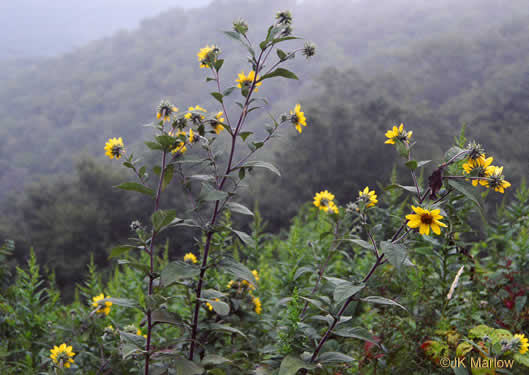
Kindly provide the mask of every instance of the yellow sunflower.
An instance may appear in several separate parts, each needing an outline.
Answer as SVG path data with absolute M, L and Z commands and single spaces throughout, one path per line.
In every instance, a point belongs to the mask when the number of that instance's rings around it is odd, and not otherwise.
M 482 177 L 487 178 L 491 175 L 495 168 L 490 166 L 493 160 L 493 157 L 485 158 L 485 154 L 475 159 L 470 159 L 465 163 L 463 165 L 464 172 L 475 177 Z M 488 186 L 488 181 L 480 179 L 472 179 L 472 185 L 475 186 L 479 184 L 484 186 Z
M 262 305 L 259 297 L 253 297 L 253 301 L 252 299 L 255 308 L 255 312 L 258 314 L 261 314 L 262 310 Z
M 516 334 L 515 333 L 514 338 L 519 340 L 519 345 L 518 347 L 519 353 L 523 355 L 529 351 L 529 341 L 525 336 L 524 334 Z
M 190 262 L 194 264 L 198 263 L 198 261 L 196 257 L 193 253 L 186 253 L 183 259 L 184 259 L 185 262 Z
M 296 104 L 294 110 L 290 112 L 291 118 L 290 116 L 291 121 L 295 126 L 295 127 L 299 133 L 302 133 L 302 129 L 301 125 L 306 126 L 306 118 L 303 111 L 302 113 L 300 110 L 300 104 Z
M 198 60 L 200 63 L 200 68 L 206 68 L 211 67 L 211 66 L 216 60 L 216 54 L 217 54 L 219 50 L 215 45 L 211 46 L 207 45 L 206 47 L 200 49 L 200 50 L 197 54 Z
M 105 154 L 111 159 L 115 158 L 118 159 L 125 153 L 125 150 L 123 141 L 121 137 L 117 138 L 110 138 L 105 145 L 105 149 L 106 153 Z
M 504 179 L 503 172 L 503 167 L 491 166 L 490 169 L 489 180 L 484 182 L 486 182 L 486 186 L 492 189 L 497 192 L 504 193 L 505 189 L 511 186 L 509 182 Z
M 109 301 L 102 302 L 98 302 L 102 300 L 110 298 L 110 296 L 105 297 L 103 293 L 101 293 L 101 294 L 92 298 L 93 301 L 92 306 L 97 309 L 97 313 L 108 315 L 110 313 L 111 307 L 113 303 Z
M 77 354 L 73 352 L 72 346 L 68 346 L 64 343 L 59 346 L 54 346 L 54 348 L 49 350 L 51 353 L 50 358 L 53 360 L 54 364 L 59 365 L 59 367 L 63 367 L 70 368 L 70 365 L 75 361 L 71 358 Z
M 386 140 L 385 144 L 395 144 L 395 140 L 399 140 L 403 142 L 408 142 L 411 137 L 413 133 L 413 131 L 408 131 L 404 130 L 404 126 L 401 122 L 401 124 L 397 129 L 397 126 L 393 126 L 392 130 L 388 130 L 385 134 L 386 137 L 390 139 Z
M 215 118 L 216 119 L 212 121 L 211 124 L 216 134 L 220 134 L 221 131 L 224 130 L 224 126 L 220 123 L 222 123 L 226 120 L 222 117 L 224 112 L 220 111 L 216 114 Z
M 440 209 L 435 209 L 430 211 L 419 207 L 412 206 L 412 210 L 416 213 L 407 215 L 406 218 L 408 221 L 407 226 L 411 228 L 419 228 L 420 234 L 424 234 L 429 235 L 430 227 L 435 234 L 440 235 L 440 227 L 446 227 L 448 226 L 440 221 L 443 217 L 440 213 Z
M 239 88 L 243 88 L 243 87 L 249 90 L 250 87 L 255 77 L 256 83 L 254 89 L 255 92 L 258 92 L 258 87 L 262 85 L 262 82 L 258 82 L 260 78 L 258 74 L 256 78 L 255 76 L 255 71 L 251 70 L 248 74 L 249 75 L 245 75 L 244 71 L 238 74 L 238 79 L 236 79 L 237 84 L 238 83 L 237 87 Z
M 318 193 L 314 196 L 314 199 L 313 204 L 321 210 L 331 213 L 331 212 L 338 213 L 338 208 L 334 202 L 334 200 L 335 196 L 331 193 L 326 190 Z
M 374 190 L 370 191 L 368 187 L 364 187 L 366 188 L 362 191 L 359 191 L 359 199 L 364 201 L 367 203 L 366 207 L 370 207 L 374 206 L 378 203 L 377 196 Z

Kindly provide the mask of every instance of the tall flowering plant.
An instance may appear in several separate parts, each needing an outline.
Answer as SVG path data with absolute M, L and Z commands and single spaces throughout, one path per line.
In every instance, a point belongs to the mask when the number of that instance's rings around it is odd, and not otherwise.
M 121 351 L 124 358 L 135 357 L 142 360 L 143 374 L 160 374 L 169 369 L 176 369 L 177 373 L 200 374 L 208 366 L 231 361 L 217 355 L 209 340 L 219 332 L 244 334 L 235 327 L 222 323 L 222 318 L 230 313 L 227 295 L 210 277 L 211 273 L 223 272 L 231 275 L 233 279 L 230 286 L 236 285 L 251 292 L 255 315 L 262 312 L 262 303 L 256 290 L 258 275 L 257 270 L 252 271 L 231 256 L 220 251 L 215 235 L 221 231 L 228 231 L 246 245 L 251 247 L 252 239 L 249 235 L 222 222 L 221 218 L 225 211 L 253 216 L 252 211 L 236 201 L 238 188 L 254 169 L 263 168 L 280 175 L 275 165 L 254 159 L 254 155 L 269 142 L 284 125 L 291 125 L 300 133 L 308 124 L 299 104 L 293 103 L 291 112 L 277 117 L 271 116 L 272 124 L 266 128 L 268 135 L 258 141 L 246 127 L 250 112 L 259 109 L 254 93 L 266 89 L 265 80 L 275 78 L 298 79 L 297 75 L 281 66 L 300 53 L 308 58 L 315 54 L 315 46 L 307 41 L 303 47 L 289 51 L 278 48 L 285 42 L 300 39 L 292 35 L 292 15 L 287 11 L 277 13 L 275 23 L 268 28 L 265 38 L 257 45 L 247 37 L 248 25 L 243 21 L 234 22 L 233 30 L 223 33 L 228 37 L 237 41 L 249 52 L 248 67 L 231 80 L 232 85 L 226 88 L 220 73 L 225 62 L 219 45 L 208 45 L 200 49 L 197 55 L 199 66 L 210 74 L 206 79 L 215 89 L 210 94 L 218 103 L 218 108 L 212 111 L 196 104 L 183 111 L 164 99 L 156 110 L 156 121 L 152 125 L 155 137 L 144 144 L 161 155 L 159 165 L 151 168 L 156 179 L 152 182 L 147 172 L 148 166 L 143 166 L 131 155 L 127 156 L 125 143 L 121 137 L 109 139 L 104 149 L 110 159 L 124 159 L 123 165 L 133 172 L 138 181 L 122 183 L 118 188 L 144 194 L 154 201 L 150 224 L 135 223 L 134 229 L 137 236 L 132 243 L 113 248 L 111 256 L 118 257 L 135 249 L 148 254 L 148 265 L 126 260 L 118 261 L 141 270 L 145 276 L 145 303 L 117 298 L 98 298 L 94 303 L 101 304 L 103 312 L 106 303 L 136 308 L 143 312 L 141 334 L 118 328 L 121 342 Z M 172 262 L 162 269 L 157 269 L 157 241 L 161 232 L 176 228 L 201 231 L 196 252 L 189 252 L 183 259 Z M 188 217 L 175 210 L 161 207 L 160 199 L 167 186 L 174 183 L 180 183 L 193 208 Z M 156 330 L 163 330 L 164 324 L 178 327 L 179 335 L 172 340 L 157 341 Z M 184 298 L 188 311 L 173 311 L 169 308 L 171 299 Z M 226 139 L 229 146 L 227 154 L 220 155 L 215 147 L 221 137 Z M 231 105 L 237 105 L 238 114 L 234 117 Z M 232 99 L 237 93 L 243 101 Z M 192 174 L 195 169 L 201 169 L 200 174 Z

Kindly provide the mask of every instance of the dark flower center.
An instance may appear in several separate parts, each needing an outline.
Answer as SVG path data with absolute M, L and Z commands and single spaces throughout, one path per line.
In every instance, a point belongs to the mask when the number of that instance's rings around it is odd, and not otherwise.
M 421 222 L 424 224 L 431 225 L 433 222 L 433 218 L 430 214 L 426 214 L 421 216 Z

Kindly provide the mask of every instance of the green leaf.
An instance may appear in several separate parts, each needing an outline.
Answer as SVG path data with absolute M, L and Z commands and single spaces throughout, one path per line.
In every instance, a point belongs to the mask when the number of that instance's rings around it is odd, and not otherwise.
M 525 306 L 527 302 L 527 295 L 522 295 L 524 296 L 517 296 L 515 300 L 515 310 L 519 313 L 521 313 Z
M 477 197 L 464 186 L 458 182 L 453 180 L 448 179 L 448 184 L 461 193 L 466 197 L 472 201 L 481 211 L 483 209 L 482 208 Z
M 229 326 L 225 324 L 215 323 L 211 323 L 207 326 L 212 330 L 229 332 L 230 333 L 236 333 L 244 337 L 245 338 L 247 337 L 244 333 L 236 328 Z
M 166 167 L 163 180 L 162 183 L 161 190 L 164 191 L 171 181 L 174 173 L 174 166 L 175 165 L 171 164 Z
M 269 73 L 264 75 L 260 78 L 259 82 L 263 81 L 263 80 L 275 77 L 282 77 L 290 79 L 294 79 L 298 80 L 299 78 L 292 72 L 286 69 L 282 68 L 278 68 L 273 71 Z
M 417 165 L 417 168 L 419 168 L 430 163 L 432 161 L 430 160 L 425 160 L 423 161 L 419 161 Z
M 338 304 L 344 301 L 348 298 L 356 294 L 362 290 L 365 286 L 365 284 L 358 284 L 356 285 L 347 281 L 345 281 L 340 283 L 335 287 L 333 295 L 334 301 Z
M 280 171 L 272 164 L 267 162 L 261 161 L 249 161 L 244 164 L 243 167 L 256 167 L 265 168 L 271 171 L 276 174 L 276 175 L 281 176 Z
M 417 193 L 417 190 L 415 186 L 405 186 L 398 184 L 392 184 L 385 187 L 385 190 L 391 190 L 395 188 L 400 188 L 407 191 L 414 193 Z
M 418 163 L 418 162 L 414 160 L 410 160 L 405 163 L 405 164 L 409 169 L 413 170 L 417 169 Z
M 306 273 L 312 273 L 316 271 L 311 267 L 303 266 L 305 267 L 301 267 L 298 269 L 296 271 L 293 278 L 294 281 L 300 277 L 302 275 Z
M 455 375 L 468 375 L 468 370 L 467 372 L 466 368 L 457 366 L 458 367 L 452 367 L 452 369 Z
M 153 324 L 158 323 L 162 323 L 181 326 L 183 323 L 182 318 L 177 314 L 163 309 L 161 310 L 156 310 L 151 312 L 151 320 Z
M 464 150 L 461 148 L 456 146 L 452 146 L 445 154 L 445 161 L 447 161 L 449 160 L 456 155 L 462 153 Z M 465 153 L 463 153 L 455 159 L 454 158 L 454 162 L 456 162 L 465 158 L 468 155 Z
M 148 274 L 150 273 L 150 269 L 148 265 L 143 263 L 135 262 L 125 259 L 120 259 L 116 262 L 121 265 L 127 265 L 140 271 L 147 275 Z
M 378 346 L 379 345 L 374 337 L 367 328 L 359 327 L 349 327 L 347 328 L 342 328 L 333 330 L 333 334 L 343 337 L 360 339 L 361 340 L 370 342 Z
M 203 299 L 201 298 L 202 301 L 210 303 L 216 313 L 222 316 L 228 315 L 230 310 L 229 305 L 226 303 L 222 301 L 216 301 L 212 299 Z
M 231 229 L 234 234 L 248 247 L 253 248 L 255 248 L 256 245 L 255 242 L 251 236 L 246 233 L 232 229 Z
M 338 352 L 327 352 L 319 355 L 317 359 L 318 363 L 347 363 L 355 361 L 355 359 L 345 354 Z
M 231 31 L 223 31 L 223 33 L 229 37 L 239 41 L 241 41 L 241 37 L 240 36 L 237 32 Z
M 119 331 L 120 339 L 120 350 L 123 360 L 135 354 L 139 354 L 143 353 L 143 347 L 145 344 L 145 338 L 134 334 L 122 331 Z
M 283 51 L 281 49 L 277 49 L 276 51 L 278 56 L 281 61 L 285 60 L 287 58 L 287 54 Z
M 154 150 L 161 150 L 163 149 L 161 145 L 158 143 L 150 141 L 147 141 L 143 143 L 145 143 L 149 149 Z
M 215 70 L 218 72 L 221 68 L 223 66 L 224 60 L 222 59 L 217 59 L 219 60 L 215 61 L 214 66 Z
M 514 360 L 519 363 L 527 367 L 529 367 L 529 353 L 522 354 L 516 353 L 513 356 Z
M 407 253 L 407 249 L 403 246 L 399 244 L 394 244 L 390 242 L 386 241 L 380 242 L 381 250 L 386 256 L 389 262 L 399 270 L 402 265 L 409 266 L 415 266 L 409 259 Z
M 223 96 L 227 96 L 231 94 L 237 87 L 233 86 L 235 87 L 230 87 L 225 90 L 224 89 Z
M 292 354 L 290 354 L 284 358 L 281 363 L 279 371 L 279 375 L 294 375 L 301 369 L 305 369 L 309 370 L 315 368 L 314 365 L 306 363 L 296 356 Z
M 254 216 L 253 212 L 245 206 L 241 204 L 234 202 L 228 202 L 226 205 L 227 208 L 231 211 L 237 213 L 244 214 L 242 215 Z
M 162 147 L 163 150 L 168 150 L 173 147 L 173 146 L 175 143 L 175 137 L 165 134 L 154 137 Z
M 199 198 L 200 200 L 209 201 L 216 201 L 225 199 L 228 195 L 227 193 L 223 191 L 217 190 L 207 183 L 203 183 Z
M 257 285 L 255 278 L 251 271 L 244 265 L 238 262 L 231 258 L 223 258 L 218 265 L 219 267 L 236 278 L 245 280 L 254 285 Z
M 152 214 L 151 220 L 154 228 L 155 232 L 160 232 L 170 225 L 176 218 L 176 210 L 158 210 Z
M 123 183 L 114 187 L 119 189 L 131 191 L 135 191 L 153 197 L 155 197 L 155 192 L 151 189 L 139 183 L 129 182 L 125 183 Z
M 161 286 L 165 287 L 182 280 L 192 278 L 199 274 L 200 270 L 198 266 L 180 261 L 170 262 L 161 272 L 160 280 Z
M 199 375 L 203 373 L 204 369 L 193 362 L 186 359 L 176 359 L 172 361 L 172 366 L 171 366 L 174 371 L 173 373 L 176 375 Z
M 201 364 L 205 366 L 210 365 L 219 365 L 224 363 L 231 362 L 231 360 L 216 354 L 206 354 L 203 359 L 202 358 Z
M 405 307 L 398 303 L 390 299 L 378 296 L 370 296 L 360 299 L 365 302 L 378 304 L 391 305 L 397 306 L 407 311 Z
M 222 104 L 223 102 L 223 94 L 216 92 L 211 92 L 210 94 L 218 101 Z
M 244 141 L 246 141 L 246 138 L 252 134 L 253 134 L 253 132 L 247 131 L 245 132 L 240 132 L 239 135 L 243 140 Z
M 359 239 L 351 239 L 349 241 L 354 243 L 364 248 L 369 250 L 374 251 L 374 248 L 372 244 L 366 241 Z
M 110 254 L 109 258 L 114 258 L 119 256 L 133 249 L 137 248 L 137 246 L 129 245 L 121 245 L 119 246 L 113 247 L 110 252 Z

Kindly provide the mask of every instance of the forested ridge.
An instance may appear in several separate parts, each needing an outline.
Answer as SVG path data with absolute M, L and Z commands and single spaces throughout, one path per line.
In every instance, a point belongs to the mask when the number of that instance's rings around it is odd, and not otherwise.
M 19 257 L 27 253 L 29 246 L 35 246 L 38 255 L 45 258 L 73 252 L 96 253 L 100 263 L 105 263 L 105 249 L 126 235 L 126 223 L 119 224 L 124 231 L 80 241 L 76 235 L 58 240 L 56 234 L 72 214 L 94 219 L 124 208 L 119 201 L 108 201 L 107 189 L 118 182 L 111 162 L 103 159 L 103 144 L 109 137 L 122 136 L 126 142 L 128 154 L 144 149 L 143 141 L 150 130 L 142 125 L 153 121 L 156 104 L 166 97 L 183 110 L 198 103 L 212 112 L 218 110 L 216 103 L 205 91 L 206 83 L 196 63 L 196 52 L 212 40 L 201 35 L 214 35 L 223 55 L 232 62 L 239 56 L 232 42 L 221 33 L 233 20 L 242 17 L 252 25 L 249 35 L 260 33 L 277 9 L 290 8 L 297 21 L 295 32 L 315 42 L 320 54 L 297 71 L 303 83 L 267 81 L 260 90 L 271 99 L 266 109 L 286 112 L 292 107 L 291 98 L 301 98 L 309 123 L 301 138 L 292 130 L 272 147 L 273 151 L 258 157 L 275 161 L 283 173 L 295 177 L 288 179 L 273 178 L 271 184 L 256 183 L 249 188 L 259 192 L 258 204 L 273 230 L 278 231 L 315 192 L 324 187 L 345 198 L 367 184 L 388 184 L 387 177 L 393 167 L 393 157 L 382 144 L 370 142 L 375 137 L 381 138 L 387 129 L 402 122 L 411 128 L 422 146 L 416 152 L 433 151 L 439 155 L 444 146 L 464 124 L 469 138 L 477 137 L 492 153 L 501 155 L 499 162 L 514 176 L 523 176 L 528 160 L 525 148 L 529 135 L 526 124 L 529 116 L 529 54 L 526 47 L 529 41 L 528 9 L 522 1 L 401 1 L 359 2 L 335 1 L 331 7 L 324 1 L 308 0 L 301 3 L 275 1 L 215 1 L 206 8 L 190 10 L 174 9 L 143 22 L 137 30 L 120 32 L 56 58 L 1 62 L 0 109 L 0 184 L 4 210 L 8 215 L 1 223 L 2 237 L 16 239 Z M 95 174 L 109 174 L 109 185 L 90 188 L 90 199 L 97 208 L 85 204 L 83 180 Z M 244 67 L 226 65 L 221 80 L 231 82 Z M 267 116 L 251 118 L 256 139 L 261 137 Z M 30 223 L 42 217 L 54 217 L 46 228 Z M 60 201 L 50 192 L 71 191 L 70 198 Z M 139 203 L 128 208 L 141 217 L 142 207 Z M 320 141 L 331 137 L 335 146 L 330 148 Z M 72 202 L 70 211 L 63 208 L 66 200 Z M 281 212 L 277 211 L 278 199 L 283 202 Z M 91 163 L 100 164 L 97 168 L 87 168 Z M 96 161 L 79 161 L 93 156 Z M 75 221 L 81 231 L 82 221 Z

